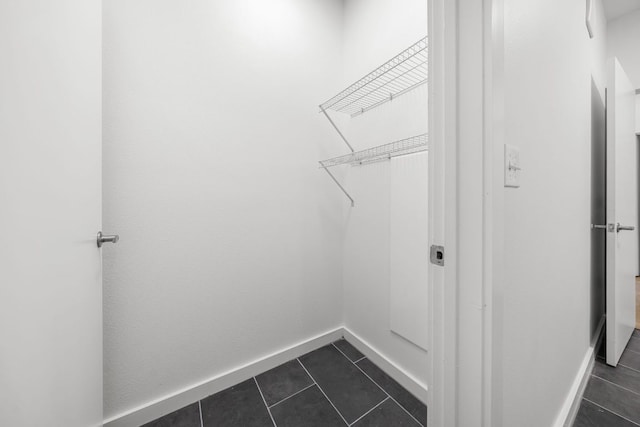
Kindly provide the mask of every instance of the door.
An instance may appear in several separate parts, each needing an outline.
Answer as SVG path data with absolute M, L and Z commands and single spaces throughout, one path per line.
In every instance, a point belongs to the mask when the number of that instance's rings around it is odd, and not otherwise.
M 0 426 L 22 426 L 82 427 L 102 425 L 102 310 L 101 259 L 95 236 L 101 226 L 101 2 L 97 0 L 5 0 L 0 2 L 0 183 Z
M 606 326 L 606 360 L 609 365 L 616 366 L 633 332 L 635 323 L 635 278 L 638 266 L 637 193 L 637 143 L 635 133 L 635 89 L 616 58 L 608 62 L 607 86 L 607 213 L 606 300 L 607 321 Z

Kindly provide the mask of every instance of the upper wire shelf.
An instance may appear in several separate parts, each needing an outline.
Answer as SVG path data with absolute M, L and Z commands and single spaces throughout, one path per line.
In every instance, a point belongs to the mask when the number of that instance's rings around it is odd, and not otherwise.
M 428 135 L 427 133 L 404 139 L 390 143 L 355 152 L 326 160 L 320 161 L 321 167 L 325 168 L 346 164 L 355 165 L 359 165 L 392 158 L 428 150 Z
M 393 99 L 427 82 L 428 72 L 428 43 L 426 36 L 375 70 L 359 80 L 332 98 L 320 105 L 321 111 L 332 110 L 349 114 L 354 117 Z

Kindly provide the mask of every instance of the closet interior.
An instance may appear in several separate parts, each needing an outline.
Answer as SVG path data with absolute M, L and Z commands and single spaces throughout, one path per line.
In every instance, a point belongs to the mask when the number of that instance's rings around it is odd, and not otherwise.
M 429 252 L 428 49 L 426 1 L 356 0 L 198 1 L 188 4 L 120 0 L 104 3 L 103 114 L 104 230 L 118 230 L 120 243 L 104 253 L 104 410 L 107 427 L 141 424 L 177 416 L 225 426 L 220 408 L 240 395 L 251 396 L 262 417 L 281 427 L 289 415 L 307 398 L 330 411 L 340 425 L 362 422 L 361 417 L 392 413 L 417 425 L 426 425 L 429 355 Z M 354 384 L 333 383 L 339 379 L 354 379 Z M 150 246 L 149 236 L 159 236 Z

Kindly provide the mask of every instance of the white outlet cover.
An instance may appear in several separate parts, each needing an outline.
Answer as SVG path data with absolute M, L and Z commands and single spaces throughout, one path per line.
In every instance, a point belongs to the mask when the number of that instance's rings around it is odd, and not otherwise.
M 505 144 L 504 149 L 504 186 L 507 187 L 516 188 L 520 187 L 520 176 L 521 172 L 520 165 L 520 151 L 519 147 L 507 144 Z

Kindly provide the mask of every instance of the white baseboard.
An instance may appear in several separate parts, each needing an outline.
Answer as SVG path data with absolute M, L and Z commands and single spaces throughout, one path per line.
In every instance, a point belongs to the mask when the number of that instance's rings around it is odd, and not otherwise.
M 225 389 L 305 354 L 339 339 L 343 336 L 343 328 L 338 328 L 297 344 L 211 378 L 160 398 L 105 420 L 104 427 L 137 427 Z
M 420 381 L 410 374 L 395 364 L 369 343 L 346 328 L 344 328 L 344 338 L 374 363 L 406 389 L 416 396 L 421 401 L 426 404 L 428 388 L 427 385 Z M 427 360 L 425 360 L 425 371 L 427 368 Z
M 590 346 L 587 351 L 580 366 L 580 367 L 562 407 L 554 423 L 554 427 L 568 427 L 572 426 L 578 412 L 584 392 L 595 363 L 595 351 L 600 340 L 605 322 L 605 316 L 602 316 L 595 333 Z
M 136 427 L 158 418 L 248 379 L 252 377 L 319 348 L 343 337 L 390 376 L 419 399 L 426 403 L 427 399 L 427 385 L 421 382 L 391 361 L 366 341 L 347 329 L 340 327 L 294 345 L 281 351 L 274 353 L 196 384 L 190 386 L 117 415 L 104 420 L 104 427 Z M 427 364 L 425 360 L 425 370 Z

